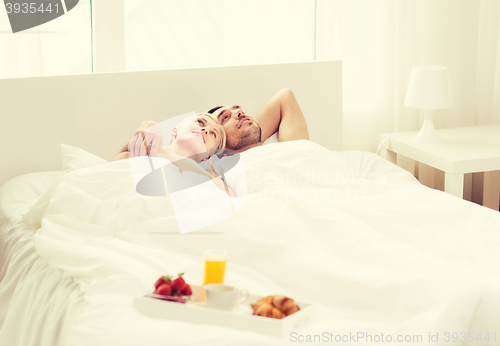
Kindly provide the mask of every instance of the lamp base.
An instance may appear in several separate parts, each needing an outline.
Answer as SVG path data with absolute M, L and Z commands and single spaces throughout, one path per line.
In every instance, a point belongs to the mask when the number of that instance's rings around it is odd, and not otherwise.
M 420 132 L 411 140 L 418 142 L 424 143 L 428 143 L 445 142 L 445 140 L 440 136 L 439 136 L 434 127 L 433 122 L 433 116 L 434 110 L 424 110 L 424 123 Z

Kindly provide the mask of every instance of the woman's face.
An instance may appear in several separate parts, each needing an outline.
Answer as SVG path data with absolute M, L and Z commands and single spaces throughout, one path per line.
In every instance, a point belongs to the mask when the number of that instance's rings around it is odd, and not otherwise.
M 177 130 L 177 133 L 175 139 L 177 145 L 183 149 L 184 155 L 189 157 L 205 153 L 201 159 L 208 157 L 208 153 L 212 150 L 217 149 L 221 134 L 215 131 L 213 123 L 202 118 L 194 116 L 181 125 Z

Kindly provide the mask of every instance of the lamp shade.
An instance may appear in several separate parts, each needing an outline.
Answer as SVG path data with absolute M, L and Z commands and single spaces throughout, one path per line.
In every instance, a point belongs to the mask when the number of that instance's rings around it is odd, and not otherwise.
M 432 65 L 421 65 L 412 67 L 412 70 L 404 104 L 409 107 L 431 110 L 449 108 L 453 106 L 453 103 L 449 78 L 448 69 L 446 66 Z

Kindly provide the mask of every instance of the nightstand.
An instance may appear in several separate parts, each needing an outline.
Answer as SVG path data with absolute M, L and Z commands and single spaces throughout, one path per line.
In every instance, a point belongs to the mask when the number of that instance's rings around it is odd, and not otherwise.
M 486 126 L 462 127 L 436 130 L 446 142 L 439 143 L 420 143 L 412 140 L 419 131 L 383 134 L 380 137 L 380 143 L 386 140 L 379 155 L 396 164 L 402 161 L 400 156 L 422 163 L 427 166 L 440 170 L 444 172 L 444 191 L 464 199 L 464 176 L 473 173 L 484 172 L 483 205 L 499 211 L 500 189 L 500 125 L 488 125 Z

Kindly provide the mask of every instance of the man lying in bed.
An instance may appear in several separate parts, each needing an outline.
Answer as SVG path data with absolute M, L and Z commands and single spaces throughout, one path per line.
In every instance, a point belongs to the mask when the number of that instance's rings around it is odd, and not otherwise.
M 226 149 L 228 149 L 240 152 L 259 146 L 273 134 L 279 131 L 279 142 L 303 139 L 309 139 L 308 129 L 304 117 L 293 92 L 288 89 L 282 89 L 275 96 L 270 99 L 260 112 L 255 119 L 245 114 L 242 108 L 236 105 L 214 107 L 208 112 L 218 119 L 219 122 L 223 127 L 226 133 Z M 130 150 L 131 157 L 140 156 L 145 155 L 144 148 L 151 147 L 151 155 L 154 156 L 154 152 L 158 147 L 154 143 L 161 143 L 161 135 L 154 131 L 148 132 L 147 128 L 157 123 L 153 121 L 144 121 L 136 131 L 133 139 L 144 138 L 143 145 L 138 145 L 130 149 L 128 141 L 121 150 L 120 153 Z

